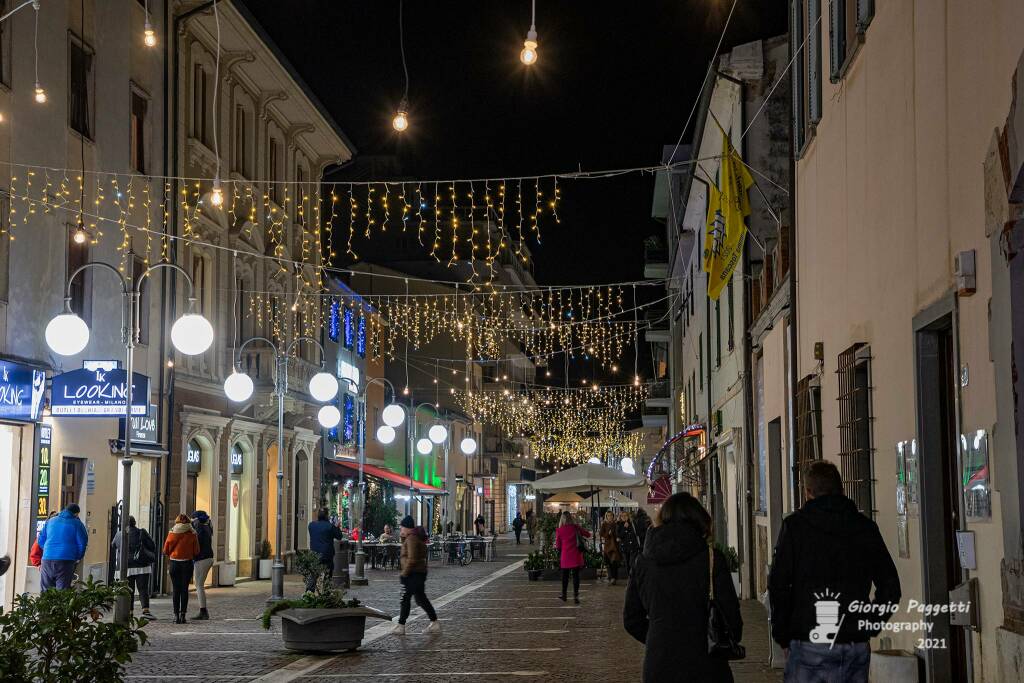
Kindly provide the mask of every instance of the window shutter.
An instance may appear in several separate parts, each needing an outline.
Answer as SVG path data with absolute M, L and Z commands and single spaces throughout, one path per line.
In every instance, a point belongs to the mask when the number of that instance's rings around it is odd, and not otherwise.
M 794 148 L 798 154 L 803 145 L 802 105 L 803 99 L 803 60 L 800 54 L 803 44 L 804 33 L 801 20 L 801 9 L 803 0 L 791 0 L 790 7 L 790 56 L 792 60 L 791 79 L 792 102 L 793 138 Z
M 840 79 L 840 72 L 844 59 L 845 25 L 846 0 L 834 0 L 830 3 L 829 16 L 830 80 L 833 83 L 838 83 Z
M 820 0 L 808 0 L 808 25 L 810 29 L 810 36 L 807 46 L 809 50 L 808 57 L 809 71 L 808 75 L 809 89 L 809 124 L 817 124 L 821 119 L 822 80 L 821 65 L 821 32 L 820 28 L 821 8 Z
M 858 18 L 857 32 L 863 34 L 870 24 L 873 18 L 875 10 L 875 4 L 874 0 L 856 0 L 857 4 L 857 20 Z

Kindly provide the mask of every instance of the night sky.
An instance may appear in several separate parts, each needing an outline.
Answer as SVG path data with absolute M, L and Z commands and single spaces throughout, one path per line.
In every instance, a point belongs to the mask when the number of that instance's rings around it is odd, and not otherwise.
M 581 0 L 537 0 L 538 63 L 528 68 L 517 59 L 530 23 L 530 0 L 404 0 L 405 47 L 410 76 L 410 129 L 400 136 L 389 125 L 405 88 L 399 45 L 399 0 L 244 0 L 355 144 L 361 155 L 398 155 L 404 175 L 420 179 L 508 176 L 653 165 L 660 162 L 662 145 L 675 143 L 694 101 L 732 1 L 728 0 L 642 0 L 636 3 Z M 642 279 L 642 238 L 664 231 L 650 216 L 654 177 L 634 174 L 607 180 L 567 181 L 562 184 L 561 225 L 546 229 L 542 246 L 531 245 L 540 284 L 585 284 Z M 783 0 L 740 0 L 722 48 L 786 32 L 786 12 Z

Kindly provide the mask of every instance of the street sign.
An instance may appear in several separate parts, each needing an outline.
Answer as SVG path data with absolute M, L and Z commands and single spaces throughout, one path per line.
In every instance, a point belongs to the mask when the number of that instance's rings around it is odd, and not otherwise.
M 42 410 L 45 391 L 45 371 L 25 365 L 4 360 L 0 364 L 0 419 L 23 421 L 35 421 L 39 419 Z
M 124 415 L 126 403 L 127 385 L 127 374 L 123 369 L 90 371 L 85 369 L 69 371 L 53 377 L 51 393 L 51 413 L 56 416 L 101 417 L 114 417 Z M 147 416 L 149 405 L 149 378 L 139 373 L 133 373 L 132 385 L 133 389 L 132 416 Z

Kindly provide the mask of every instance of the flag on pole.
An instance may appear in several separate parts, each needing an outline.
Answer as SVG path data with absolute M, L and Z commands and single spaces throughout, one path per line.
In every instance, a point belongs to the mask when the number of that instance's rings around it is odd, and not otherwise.
M 722 134 L 722 154 L 719 173 L 719 186 L 709 186 L 708 212 L 703 252 L 703 270 L 708 273 L 708 296 L 716 301 L 730 279 L 741 257 L 746 230 L 745 218 L 751 214 L 748 192 L 754 181 L 725 132 L 715 120 Z

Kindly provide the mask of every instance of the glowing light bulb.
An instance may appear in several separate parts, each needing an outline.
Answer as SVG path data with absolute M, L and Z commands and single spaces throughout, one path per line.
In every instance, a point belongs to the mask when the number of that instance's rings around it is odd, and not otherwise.
M 537 33 L 534 27 L 528 31 L 527 37 L 523 44 L 523 48 L 520 53 L 520 59 L 523 64 L 529 66 L 535 64 L 538 59 L 538 52 Z
M 145 22 L 144 33 L 144 44 L 148 47 L 154 47 L 157 42 L 155 32 L 152 26 L 148 20 Z
M 89 238 L 88 234 L 85 229 L 81 221 L 80 220 L 73 235 L 73 241 L 77 244 L 83 244 L 87 242 Z
M 39 83 L 38 80 L 34 86 L 34 98 L 37 103 L 42 104 L 47 103 L 47 96 L 46 92 Z
M 221 207 L 223 204 L 224 198 L 219 178 L 215 178 L 213 187 L 210 198 L 211 204 L 215 207 Z
M 409 128 L 409 121 L 407 113 L 404 108 L 400 108 L 394 117 L 392 121 L 393 128 L 398 132 L 403 132 Z

